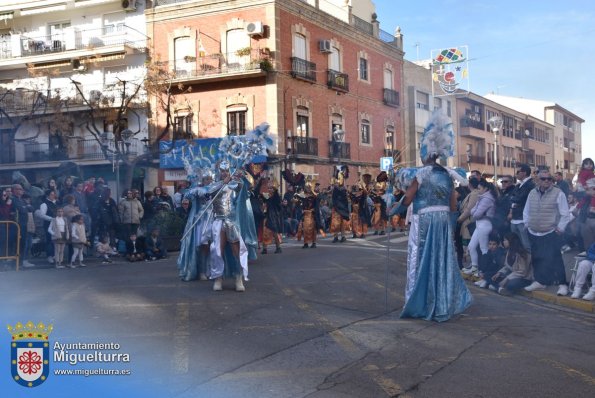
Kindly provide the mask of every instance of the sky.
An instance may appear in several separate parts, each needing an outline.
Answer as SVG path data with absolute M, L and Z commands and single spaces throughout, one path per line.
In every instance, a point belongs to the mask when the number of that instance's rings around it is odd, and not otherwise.
M 404 36 L 405 59 L 412 61 L 429 59 L 432 50 L 464 45 L 468 46 L 470 90 L 478 95 L 495 94 L 554 102 L 585 120 L 582 126 L 582 157 L 595 158 L 595 103 L 593 70 L 595 58 L 595 3 L 591 0 L 499 0 L 428 0 L 424 1 L 406 0 L 374 0 L 381 29 L 391 33 L 399 25 Z

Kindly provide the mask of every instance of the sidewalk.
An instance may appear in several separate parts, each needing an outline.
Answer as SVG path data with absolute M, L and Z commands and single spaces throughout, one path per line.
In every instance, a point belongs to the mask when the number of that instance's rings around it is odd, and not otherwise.
M 526 297 L 573 309 L 590 313 L 595 313 L 595 301 L 590 301 L 579 299 L 573 299 L 568 296 L 557 296 L 557 286 L 549 286 L 544 290 L 540 290 L 529 292 L 522 290 L 521 295 Z M 570 282 L 571 272 L 576 260 L 575 258 L 579 251 L 575 249 L 563 254 L 564 261 L 567 273 L 567 280 Z M 479 279 L 478 278 L 468 274 L 461 273 L 464 279 L 473 282 Z

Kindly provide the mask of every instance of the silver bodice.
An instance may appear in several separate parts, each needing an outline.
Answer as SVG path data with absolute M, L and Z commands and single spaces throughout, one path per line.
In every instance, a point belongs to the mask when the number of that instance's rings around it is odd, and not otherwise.
M 235 211 L 235 200 L 241 188 L 241 183 L 238 181 L 232 180 L 226 186 L 220 181 L 209 186 L 209 191 L 211 196 L 216 195 L 213 201 L 213 212 L 216 219 L 226 219 L 233 218 Z

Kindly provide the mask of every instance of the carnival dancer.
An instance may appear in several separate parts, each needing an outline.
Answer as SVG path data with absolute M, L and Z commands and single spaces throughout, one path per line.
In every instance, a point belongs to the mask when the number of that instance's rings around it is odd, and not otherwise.
M 350 193 L 351 207 L 351 229 L 353 238 L 359 238 L 364 239 L 367 233 L 370 222 L 370 215 L 367 203 L 367 191 L 365 187 L 354 185 Z
M 373 202 L 373 210 L 371 223 L 374 230 L 374 235 L 384 235 L 387 226 L 387 222 L 388 218 L 386 208 L 386 202 L 383 197 L 386 192 L 386 180 L 380 181 L 381 176 L 380 175 L 377 177 L 377 181 L 370 195 Z M 383 171 L 384 175 L 386 178 L 386 172 Z
M 210 246 L 210 278 L 214 280 L 213 290 L 222 291 L 223 276 L 235 277 L 235 289 L 239 292 L 246 291 L 242 280 L 248 276 L 248 250 L 242 238 L 236 216 L 236 199 L 242 188 L 243 182 L 240 175 L 242 171 L 238 171 L 230 176 L 230 167 L 228 162 L 224 160 L 219 163 L 219 180 L 209 186 L 207 190 L 210 196 L 213 197 L 212 208 L 214 220 L 212 227 L 212 242 Z
M 187 170 L 191 184 L 184 196 L 184 199 L 190 199 L 191 205 L 186 226 L 192 229 L 185 237 L 182 241 L 180 252 L 177 262 L 180 278 L 185 281 L 208 279 L 208 273 L 210 253 L 211 232 L 213 217 L 212 211 L 203 211 L 208 201 L 207 193 L 207 187 L 213 182 L 213 174 L 208 166 L 202 168 L 198 167 L 195 172 L 187 165 Z
M 262 249 L 261 254 L 267 254 L 267 245 L 268 245 L 274 242 L 276 247 L 275 253 L 281 253 L 281 236 L 283 229 L 282 209 L 281 200 L 278 190 L 278 184 L 273 180 L 269 179 L 263 183 L 266 184 L 266 190 L 261 195 L 265 215 L 263 224 L 262 243 Z
M 333 243 L 342 242 L 346 241 L 345 233 L 349 228 L 350 213 L 347 192 L 345 186 L 345 179 L 348 178 L 349 171 L 347 166 L 340 166 L 335 173 L 334 182 L 332 190 L 332 203 L 330 231 L 334 236 Z M 341 237 L 339 240 L 339 233 Z
M 322 228 L 322 221 L 320 215 L 320 210 L 318 196 L 313 192 L 311 180 L 305 184 L 303 193 L 301 192 L 295 196 L 302 208 L 302 215 L 301 220 L 298 226 L 298 242 L 303 236 L 304 244 L 301 248 L 316 248 L 317 231 Z
M 456 214 L 456 199 L 452 178 L 462 181 L 455 172 L 440 165 L 435 161 L 440 157 L 445 158 L 453 154 L 454 135 L 451 120 L 439 112 L 435 112 L 424 131 L 420 153 L 425 166 L 416 171 L 413 179 L 400 205 L 393 207 L 392 214 L 398 213 L 405 207 L 412 203 L 414 216 L 410 236 L 408 251 L 408 264 L 405 305 L 400 316 L 404 318 L 422 318 L 428 320 L 445 321 L 462 312 L 472 303 L 472 297 L 463 280 L 458 267 L 453 237 Z

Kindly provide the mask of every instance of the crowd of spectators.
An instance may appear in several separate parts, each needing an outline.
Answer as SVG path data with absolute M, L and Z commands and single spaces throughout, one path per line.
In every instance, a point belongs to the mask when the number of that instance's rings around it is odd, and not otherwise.
M 23 267 L 35 266 L 30 260 L 33 254 L 44 252 L 48 262 L 59 268 L 84 266 L 83 253 L 97 255 L 106 263 L 111 262 L 111 256 L 120 255 L 136 261 L 139 257 L 129 255 L 129 243 L 133 235 L 139 242 L 137 250 L 141 251 L 143 260 L 155 260 L 166 256 L 166 249 L 160 235 L 159 227 L 150 222 L 159 213 L 165 213 L 180 219 L 180 224 L 185 224 L 191 203 L 182 197 L 186 184 L 181 184 L 173 198 L 169 194 L 166 186 L 159 186 L 141 196 L 137 189 L 125 189 L 121 198 L 113 198 L 111 190 L 102 178 L 91 177 L 84 181 L 67 177 L 58 183 L 53 177 L 42 187 L 44 193 L 36 198 L 25 192 L 20 182 L 3 188 L 0 200 L 0 221 L 15 221 L 19 226 L 18 231 L 14 224 L 0 224 L 0 257 L 16 256 L 16 236 L 20 233 L 19 257 Z

